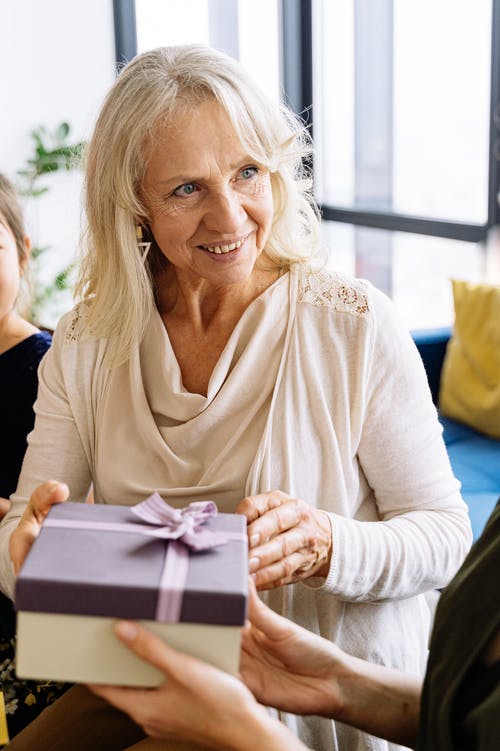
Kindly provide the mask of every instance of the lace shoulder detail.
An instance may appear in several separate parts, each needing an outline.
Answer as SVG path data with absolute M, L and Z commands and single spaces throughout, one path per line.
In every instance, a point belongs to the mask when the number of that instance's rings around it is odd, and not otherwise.
M 303 302 L 318 306 L 329 307 L 337 311 L 351 314 L 358 317 L 365 316 L 370 310 L 365 284 L 361 281 L 348 279 L 339 274 L 325 271 L 318 271 L 306 274 L 299 279 L 298 294 L 298 302 Z
M 64 339 L 65 343 L 75 343 L 80 341 L 85 328 L 86 321 L 88 317 L 88 308 L 85 302 L 81 302 L 74 307 L 72 311 L 68 315 L 70 316 Z

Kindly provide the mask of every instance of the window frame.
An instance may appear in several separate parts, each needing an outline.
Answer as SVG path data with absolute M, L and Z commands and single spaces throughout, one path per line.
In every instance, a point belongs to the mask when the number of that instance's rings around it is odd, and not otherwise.
M 488 221 L 483 224 L 432 219 L 421 216 L 407 215 L 389 211 L 372 211 L 353 209 L 325 203 L 320 204 L 322 219 L 347 223 L 359 226 L 429 235 L 470 242 L 484 242 L 491 227 L 500 223 L 500 209 L 497 195 L 500 188 L 500 0 L 492 0 L 492 37 L 490 113 L 488 201 Z M 296 112 L 302 116 L 307 112 L 308 123 L 314 123 L 313 80 L 312 54 L 313 50 L 313 0 L 280 0 L 284 31 L 288 27 L 293 28 L 293 33 L 283 33 L 283 77 L 286 96 Z
M 490 95 L 489 171 L 488 188 L 488 218 L 485 224 L 431 219 L 426 217 L 401 214 L 389 211 L 371 211 L 352 209 L 329 204 L 320 204 L 321 217 L 326 220 L 348 223 L 359 226 L 415 233 L 471 242 L 484 242 L 491 228 L 500 223 L 500 209 L 498 197 L 500 184 L 500 0 L 492 0 L 491 88 Z M 313 87 L 313 0 L 281 0 L 279 21 L 281 29 L 280 49 L 281 53 L 281 73 L 285 98 L 290 107 L 302 117 L 313 136 L 314 110 Z M 115 39 L 115 57 L 118 68 L 137 54 L 137 42 L 135 0 L 113 0 Z
M 136 23 L 135 0 L 113 0 L 114 35 L 115 47 L 115 61 L 117 70 L 132 59 L 137 53 L 137 34 Z

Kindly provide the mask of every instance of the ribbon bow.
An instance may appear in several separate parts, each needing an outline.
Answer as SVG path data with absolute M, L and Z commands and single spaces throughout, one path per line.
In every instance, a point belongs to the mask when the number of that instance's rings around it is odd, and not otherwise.
M 212 548 L 225 542 L 222 537 L 204 527 L 206 522 L 217 515 L 217 507 L 213 501 L 192 502 L 187 507 L 180 509 L 174 508 L 164 501 L 156 491 L 141 503 L 131 507 L 131 511 L 143 521 L 148 524 L 158 526 L 153 535 L 160 538 L 176 540 L 196 551 Z

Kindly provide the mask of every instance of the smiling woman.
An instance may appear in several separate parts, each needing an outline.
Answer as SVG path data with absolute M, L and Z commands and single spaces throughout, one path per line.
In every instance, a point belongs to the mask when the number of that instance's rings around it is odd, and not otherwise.
M 201 294 L 212 297 L 214 284 L 219 287 L 244 283 L 245 291 L 240 287 L 236 292 L 242 311 L 264 287 L 276 279 L 276 270 L 267 261 L 267 269 L 257 274 L 252 273 L 268 242 L 273 220 L 273 201 L 269 170 L 265 166 L 252 164 L 223 108 L 213 99 L 177 114 L 177 126 L 174 132 L 167 126 L 159 133 L 151 152 L 145 176 L 143 194 L 151 232 L 158 246 L 170 263 L 168 267 L 173 274 L 172 287 L 189 283 L 204 290 Z M 172 310 L 160 309 L 168 330 L 168 315 Z M 180 304 L 180 298 L 175 294 L 175 305 Z
M 157 257 L 168 261 L 163 270 L 161 287 L 157 293 L 157 306 L 181 370 L 183 384 L 189 391 L 206 396 L 213 370 L 235 326 L 248 305 L 279 277 L 279 269 L 268 260 L 262 260 L 272 227 L 273 201 L 269 170 L 263 166 L 252 165 L 222 107 L 215 101 L 207 100 L 195 108 L 178 114 L 176 130 L 171 135 L 168 127 L 159 136 L 152 150 L 145 176 L 142 195 L 148 218 L 144 237 L 151 237 Z M 194 301 L 199 311 L 195 318 L 191 313 Z
M 189 46 L 152 50 L 136 57 L 120 74 L 105 101 L 88 148 L 86 179 L 87 239 L 78 287 L 82 300 L 59 324 L 52 350 L 42 366 L 37 419 L 11 512 L 0 529 L 0 579 L 7 594 L 12 592 L 11 560 L 18 571 L 51 506 L 68 498 L 84 501 L 92 482 L 95 502 L 134 505 L 155 490 L 174 507 L 211 497 L 222 512 L 237 512 L 246 516 L 251 575 L 273 609 L 355 654 L 411 673 L 424 671 L 430 617 L 422 592 L 445 585 L 461 563 L 470 541 L 470 522 L 450 467 L 421 360 L 405 327 L 396 320 L 390 301 L 368 283 L 328 272 L 321 266 L 317 216 L 304 163 L 312 148 L 306 130 L 293 114 L 267 100 L 234 60 L 210 48 Z M 74 750 L 127 748 L 154 728 L 141 713 L 130 720 L 78 687 L 12 745 L 14 751 L 55 746 Z M 328 719 L 282 715 L 295 734 L 315 747 L 386 751 L 388 743 Z M 147 693 L 157 707 L 157 693 Z

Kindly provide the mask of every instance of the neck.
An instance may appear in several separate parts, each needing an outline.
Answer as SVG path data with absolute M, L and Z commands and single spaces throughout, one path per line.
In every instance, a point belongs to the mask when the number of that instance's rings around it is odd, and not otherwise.
M 3 353 L 33 334 L 38 332 L 39 330 L 20 316 L 16 311 L 10 311 L 0 318 L 0 353 Z
M 198 329 L 207 329 L 213 323 L 221 318 L 234 317 L 239 318 L 245 309 L 266 289 L 279 277 L 279 269 L 255 270 L 249 278 L 241 283 L 221 285 L 212 284 L 203 279 L 192 277 L 170 266 L 157 277 L 157 302 L 159 311 L 163 318 L 180 319 Z

